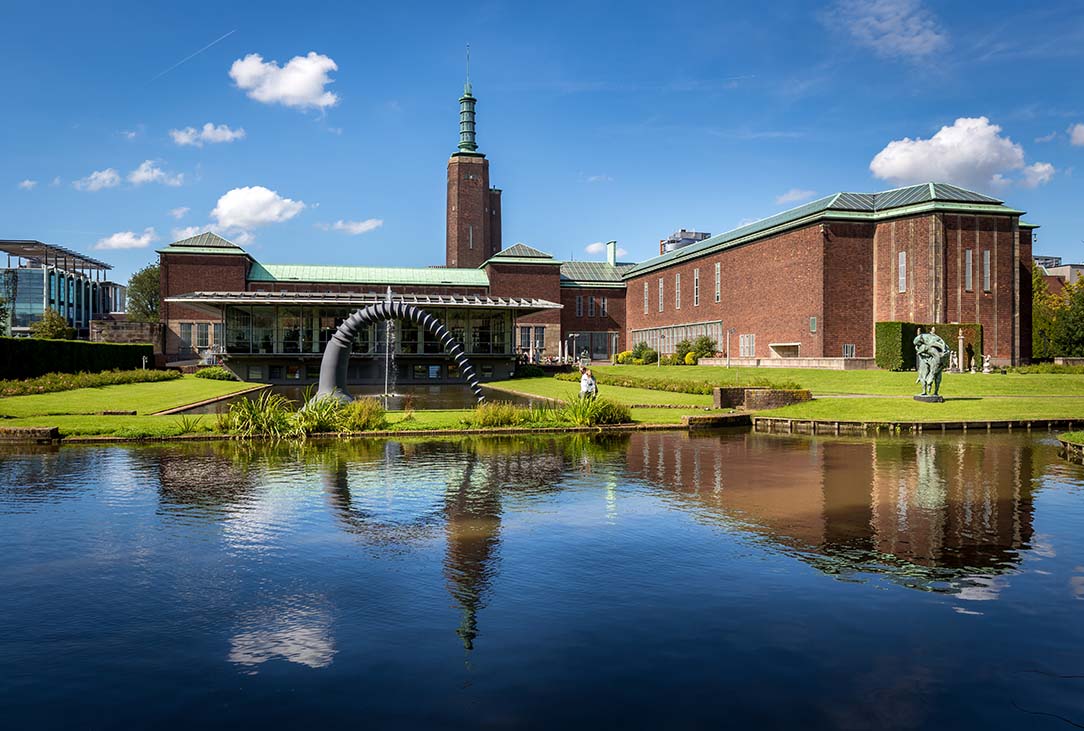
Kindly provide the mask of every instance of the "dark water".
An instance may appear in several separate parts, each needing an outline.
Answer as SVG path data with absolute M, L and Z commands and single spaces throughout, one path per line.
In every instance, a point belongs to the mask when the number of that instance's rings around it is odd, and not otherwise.
M 455 384 L 436 385 L 405 385 L 396 387 L 394 394 L 386 400 L 386 409 L 396 411 L 409 409 L 442 410 L 475 408 L 476 398 L 468 386 Z M 231 403 L 241 398 L 253 398 L 252 393 L 225 399 L 179 412 L 187 414 L 215 414 L 227 412 Z M 483 386 L 486 398 L 523 405 L 548 403 L 545 399 L 540 399 L 487 389 Z M 274 385 L 272 390 L 297 403 L 304 403 L 306 391 L 305 387 Z M 382 398 L 383 388 L 372 386 L 355 386 L 349 390 L 355 398 L 368 397 Z
M 576 436 L 328 443 L 274 448 L 223 443 L 113 448 L 66 448 L 0 455 L 0 723 L 6 728 L 380 728 L 1067 728 L 1084 723 L 1084 468 L 1063 462 L 1049 437 L 1002 434 L 876 440 L 748 434 L 643 433 L 603 439 Z

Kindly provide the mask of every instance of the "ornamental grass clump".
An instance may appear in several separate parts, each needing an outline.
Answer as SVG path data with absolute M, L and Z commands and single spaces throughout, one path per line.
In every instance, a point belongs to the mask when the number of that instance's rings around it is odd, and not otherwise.
M 339 424 L 342 431 L 358 432 L 363 431 L 370 431 L 383 429 L 387 426 L 386 411 L 381 401 L 375 398 L 360 398 L 340 407 L 339 418 Z
M 604 398 L 579 398 L 568 401 L 561 411 L 562 418 L 567 422 L 575 426 L 595 426 L 613 424 L 622 424 L 632 422 L 631 412 L 627 406 Z
M 321 397 L 310 400 L 299 410 L 291 415 L 292 428 L 295 433 L 301 436 L 317 433 L 328 433 L 342 431 L 344 406 L 334 397 Z
M 496 401 L 487 401 L 476 406 L 473 412 L 467 419 L 470 426 L 476 428 L 493 428 L 519 426 L 525 423 L 525 409 L 510 402 Z
M 283 396 L 268 390 L 263 391 L 257 399 L 243 398 L 232 403 L 228 412 L 219 422 L 220 429 L 244 438 L 249 438 L 258 436 L 280 438 L 294 433 L 292 412 L 289 406 L 290 402 Z

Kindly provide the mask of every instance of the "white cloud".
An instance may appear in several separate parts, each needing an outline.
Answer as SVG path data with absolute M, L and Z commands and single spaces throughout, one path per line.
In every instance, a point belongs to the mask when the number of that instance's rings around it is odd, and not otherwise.
M 51 181 L 50 186 L 56 187 L 62 184 L 62 179 L 58 176 L 57 176 Z
M 1084 124 L 1078 123 L 1071 126 L 1068 130 L 1071 144 L 1075 146 L 1084 146 Z
M 135 185 L 139 185 L 154 182 L 161 183 L 170 186 L 180 186 L 183 182 L 183 174 L 170 175 L 157 166 L 156 161 L 150 160 L 144 160 L 135 170 L 131 171 L 127 177 L 128 181 Z
M 234 188 L 221 196 L 211 214 L 220 228 L 227 230 L 247 231 L 253 228 L 267 224 L 284 222 L 294 217 L 306 207 L 304 203 L 279 196 L 276 192 L 261 186 Z
M 1025 157 L 1023 148 L 1006 136 L 1001 135 L 1001 127 L 990 123 L 986 117 L 957 119 L 951 126 L 945 126 L 929 139 L 909 138 L 892 141 L 874 157 L 869 168 L 876 177 L 900 184 L 908 184 L 930 181 L 946 182 L 973 188 L 987 188 L 1013 182 L 1010 173 L 1024 171 L 1023 184 L 1046 182 L 1054 170 L 1044 173 L 1040 163 L 1025 169 Z
M 176 241 L 192 237 L 210 229 L 206 226 L 187 226 L 189 227 L 175 228 L 172 229 L 171 234 L 174 241 Z
M 869 48 L 882 57 L 922 60 L 948 47 L 948 37 L 935 16 L 917 0 L 838 0 L 832 11 L 824 16 L 825 22 L 833 25 L 841 23 L 855 42 L 862 46 Z
M 314 107 L 322 110 L 337 104 L 340 98 L 324 88 L 333 81 L 328 76 L 329 71 L 338 71 L 336 63 L 329 57 L 310 51 L 306 56 L 296 56 L 280 68 L 277 61 L 265 62 L 259 54 L 250 54 L 232 64 L 229 74 L 239 88 L 247 92 L 248 97 L 267 104 L 277 103 L 296 108 Z
M 361 221 L 353 221 L 339 220 L 332 224 L 323 223 L 315 225 L 319 228 L 326 231 L 330 230 L 341 231 L 345 232 L 351 235 L 358 235 L 369 232 L 381 227 L 384 224 L 382 219 L 371 218 Z
M 121 180 L 119 173 L 114 168 L 109 168 L 99 171 L 94 171 L 86 177 L 73 182 L 73 186 L 78 190 L 97 191 L 102 189 L 115 187 L 120 184 Z
M 37 186 L 37 180 L 25 179 L 18 183 L 18 188 L 25 190 L 31 190 Z
M 234 130 L 225 124 L 215 125 L 209 122 L 200 129 L 189 127 L 182 129 L 171 129 L 169 133 L 176 145 L 201 147 L 205 144 L 226 143 L 245 138 L 246 134 L 242 127 Z
M 1038 162 L 1024 168 L 1023 173 L 1022 185 L 1029 188 L 1035 188 L 1052 180 L 1056 172 L 1055 168 L 1052 164 L 1043 162 Z
M 602 242 L 595 242 L 589 244 L 584 247 L 584 251 L 589 254 L 594 255 L 604 254 L 606 251 L 606 243 Z M 628 255 L 628 251 L 622 248 L 618 247 L 616 252 L 619 257 Z
M 98 249 L 124 249 L 145 248 L 158 239 L 154 227 L 147 227 L 141 235 L 131 231 L 118 232 L 108 237 L 100 239 L 93 248 Z
M 1035 143 L 1046 143 L 1055 140 L 1057 136 L 1057 131 L 1050 133 L 1046 135 L 1035 138 Z
M 613 182 L 614 178 L 611 176 L 604 174 L 597 175 L 592 175 L 587 177 L 587 182 L 591 183 L 606 182 Z
M 791 188 L 780 196 L 777 196 L 776 201 L 777 204 L 783 204 L 807 200 L 815 196 L 816 192 L 812 190 L 807 190 L 795 188 Z
M 185 207 L 180 207 L 174 208 L 169 211 L 169 215 L 178 220 L 182 218 L 190 211 L 190 207 Z
M 126 139 L 130 140 L 134 139 L 139 135 L 138 131 L 126 130 L 120 132 L 120 134 Z

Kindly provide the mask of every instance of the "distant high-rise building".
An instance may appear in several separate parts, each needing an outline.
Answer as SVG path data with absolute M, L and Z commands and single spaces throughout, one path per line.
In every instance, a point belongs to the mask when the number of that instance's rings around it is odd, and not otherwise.
M 660 245 L 659 254 L 664 254 L 689 245 L 709 238 L 712 234 L 705 232 L 700 232 L 682 229 L 673 233 L 666 239 L 660 240 Z
M 447 215 L 446 266 L 452 268 L 476 268 L 502 249 L 501 223 L 501 190 L 489 186 L 489 163 L 484 154 L 479 152 L 476 140 L 475 113 L 476 98 L 472 94 L 468 68 L 468 75 L 460 101 L 460 139 L 457 152 L 449 158 L 447 178 Z

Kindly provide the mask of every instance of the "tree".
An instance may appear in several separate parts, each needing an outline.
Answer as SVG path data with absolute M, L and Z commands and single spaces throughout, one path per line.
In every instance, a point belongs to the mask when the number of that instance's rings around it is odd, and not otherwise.
M 30 329 L 32 337 L 43 339 L 75 339 L 75 329 L 69 326 L 66 320 L 58 311 L 51 309 L 46 309 L 41 319 L 31 324 Z
M 151 264 L 133 274 L 128 283 L 127 298 L 127 312 L 129 320 L 141 322 L 159 322 L 160 287 L 159 264 Z
M 1078 280 L 1075 284 L 1066 285 L 1066 296 L 1064 304 L 1058 311 L 1053 334 L 1054 351 L 1057 355 L 1073 357 L 1084 357 L 1084 280 Z
M 1064 304 L 1061 298 L 1051 293 L 1044 277 L 1042 267 L 1037 265 L 1033 267 L 1032 278 L 1033 305 L 1032 310 L 1032 358 L 1037 359 L 1048 359 L 1056 355 L 1054 341 L 1058 314 Z
M 7 336 L 9 333 L 9 320 L 8 322 L 9 308 L 6 299 L 2 296 L 0 296 L 0 336 Z

